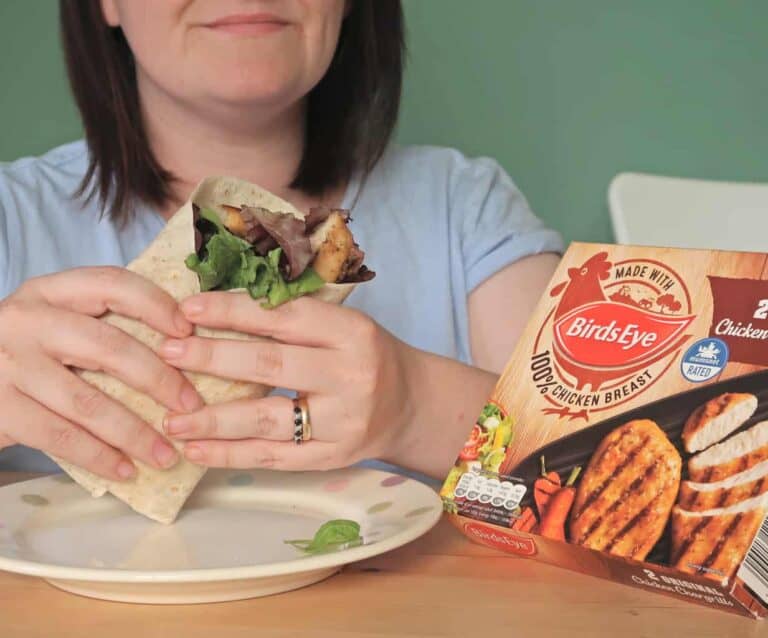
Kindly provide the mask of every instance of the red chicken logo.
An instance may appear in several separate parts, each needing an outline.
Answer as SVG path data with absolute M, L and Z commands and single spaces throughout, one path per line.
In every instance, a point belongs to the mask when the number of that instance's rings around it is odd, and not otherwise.
M 608 252 L 601 252 L 589 259 L 579 268 L 568 268 L 569 280 L 558 285 L 549 292 L 553 298 L 563 293 L 555 311 L 555 320 L 565 314 L 586 304 L 598 301 L 605 301 L 605 296 L 600 282 L 609 279 L 611 264 L 608 260 Z
M 552 406 L 545 409 L 544 413 L 572 419 L 581 418 L 588 420 L 590 413 L 614 407 L 646 389 L 669 365 L 672 358 L 690 336 L 684 333 L 693 320 L 689 294 L 680 277 L 666 265 L 650 260 L 628 260 L 615 263 L 609 261 L 607 252 L 598 252 L 577 268 L 568 268 L 568 280 L 557 284 L 549 293 L 558 302 L 547 317 L 535 343 L 531 366 L 534 383 Z

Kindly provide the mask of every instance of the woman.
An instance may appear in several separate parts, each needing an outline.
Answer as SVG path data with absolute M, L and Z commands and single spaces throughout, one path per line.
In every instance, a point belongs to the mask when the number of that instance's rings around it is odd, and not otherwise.
M 163 469 L 177 462 L 177 453 L 161 435 L 74 375 L 66 366 L 104 370 L 160 401 L 171 411 L 163 434 L 184 442 L 183 453 L 193 462 L 210 466 L 326 469 L 375 458 L 434 477 L 444 476 L 556 264 L 560 240 L 531 214 L 522 195 L 495 162 L 440 148 L 400 148 L 389 144 L 398 109 L 403 61 L 403 20 L 398 0 L 61 0 L 62 33 L 71 85 L 84 122 L 87 139 L 0 168 L 0 299 L 0 401 L 4 407 L 0 438 L 0 469 L 51 469 L 40 449 L 111 479 L 129 479 L 134 472 L 131 456 Z M 245 296 L 206 292 L 177 304 L 161 290 L 121 267 L 142 251 L 203 176 L 231 174 L 261 185 L 305 210 L 317 204 L 353 208 L 353 231 L 378 278 L 357 288 L 343 308 L 303 299 L 266 312 Z M 307 391 L 314 440 L 299 447 L 292 442 L 292 401 L 283 395 L 206 407 L 180 370 L 197 371 Z M 96 319 L 108 309 L 143 320 L 169 337 L 157 353 Z M 277 336 L 279 344 L 229 342 L 191 337 L 194 324 Z

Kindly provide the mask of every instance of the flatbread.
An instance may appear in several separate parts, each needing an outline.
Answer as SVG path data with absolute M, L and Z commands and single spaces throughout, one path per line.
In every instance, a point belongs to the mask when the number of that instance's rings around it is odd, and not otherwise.
M 128 265 L 128 269 L 145 277 L 179 300 L 200 292 L 198 275 L 185 266 L 184 259 L 194 251 L 193 204 L 215 210 L 223 215 L 221 204 L 259 206 L 275 211 L 289 212 L 301 219 L 303 214 L 287 202 L 253 184 L 229 177 L 210 177 L 202 181 L 189 198 L 145 251 Z M 109 492 L 138 512 L 161 523 L 170 524 L 175 520 L 183 505 L 207 470 L 182 458 L 177 465 L 167 470 L 159 470 L 133 459 L 138 471 L 133 479 L 124 482 L 107 480 L 58 458 L 51 456 L 65 472 L 96 498 Z M 129 387 L 117 379 L 103 372 L 76 370 L 78 375 L 124 405 L 160 432 L 167 409 L 148 396 Z M 207 405 L 250 397 L 256 398 L 266 396 L 273 388 L 261 385 L 233 381 L 195 373 L 185 373 Z M 156 351 L 164 337 L 144 323 L 109 312 L 101 319 L 127 332 Z M 340 305 L 356 284 L 327 284 L 311 296 Z M 258 341 L 266 338 L 225 331 L 197 328 L 195 333 L 201 336 Z M 178 450 L 183 445 L 172 441 Z

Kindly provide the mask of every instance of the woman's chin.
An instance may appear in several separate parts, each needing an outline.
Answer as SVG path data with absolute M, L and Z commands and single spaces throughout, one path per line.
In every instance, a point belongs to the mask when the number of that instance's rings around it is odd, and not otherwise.
M 287 106 L 294 103 L 309 91 L 298 75 L 287 70 L 283 73 L 276 73 L 279 69 L 266 70 L 262 69 L 255 69 L 249 72 L 242 71 L 234 73 L 230 70 L 223 70 L 218 73 L 214 70 L 198 77 L 195 83 L 199 85 L 199 93 L 223 102 L 248 105 L 264 105 L 271 106 L 283 104 Z
M 221 107 L 232 109 L 257 109 L 263 111 L 268 111 L 275 114 L 286 111 L 302 99 L 302 92 L 293 90 L 288 87 L 274 87 L 233 85 L 223 86 L 219 85 L 215 87 L 209 87 L 202 96 L 203 101 L 211 105 L 217 104 Z

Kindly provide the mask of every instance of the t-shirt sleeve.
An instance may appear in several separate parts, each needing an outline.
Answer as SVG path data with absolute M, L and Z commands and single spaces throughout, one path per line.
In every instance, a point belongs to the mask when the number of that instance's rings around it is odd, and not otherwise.
M 0 197 L 0 300 L 4 299 L 10 292 L 10 281 L 11 277 L 10 272 L 9 241 L 8 243 L 9 231 L 6 213 L 2 199 Z
M 474 290 L 481 283 L 507 266 L 525 257 L 548 252 L 563 253 L 563 241 L 557 232 L 549 228 L 531 212 L 528 202 L 509 176 L 496 161 L 486 158 L 462 159 L 453 180 L 451 212 L 458 226 L 467 292 Z
M 16 290 L 18 283 L 20 255 L 12 253 L 21 244 L 25 236 L 17 212 L 18 208 L 12 190 L 12 186 L 0 163 L 0 301 Z

